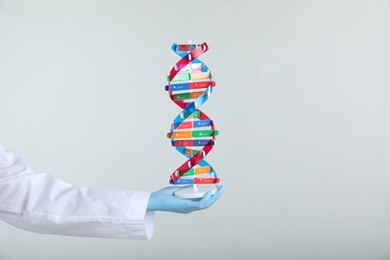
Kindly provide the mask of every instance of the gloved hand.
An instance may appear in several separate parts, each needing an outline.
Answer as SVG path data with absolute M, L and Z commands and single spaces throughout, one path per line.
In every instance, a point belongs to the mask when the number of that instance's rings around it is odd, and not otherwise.
M 182 188 L 183 187 L 168 187 L 152 193 L 149 200 L 148 204 L 147 211 L 166 211 L 178 213 L 188 213 L 199 210 L 205 209 L 209 207 L 222 195 L 224 188 L 223 186 L 219 186 L 215 194 L 211 196 L 211 191 L 207 192 L 204 197 L 199 200 L 182 199 L 174 196 L 174 192 Z

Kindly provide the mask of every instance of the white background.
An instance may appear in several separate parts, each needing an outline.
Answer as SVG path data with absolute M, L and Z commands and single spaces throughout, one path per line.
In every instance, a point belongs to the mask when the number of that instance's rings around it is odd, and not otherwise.
M 215 149 L 207 156 L 226 188 L 225 193 L 211 209 L 187 215 L 157 213 L 154 238 L 150 241 L 114 240 L 41 235 L 20 230 L 0 222 L 0 259 L 266 259 L 390 259 L 389 157 L 390 153 L 390 89 L 390 1 L 382 1 L 129 1 L 0 1 L 0 142 L 24 158 L 35 171 L 49 173 L 77 185 L 153 191 L 168 185 L 169 174 L 186 159 L 173 150 L 165 136 L 173 119 L 180 111 L 164 91 L 165 77 L 179 57 L 170 50 L 172 42 L 207 42 L 211 49 L 201 58 L 214 73 L 217 84 L 212 96 L 202 108 L 215 122 L 220 132 Z

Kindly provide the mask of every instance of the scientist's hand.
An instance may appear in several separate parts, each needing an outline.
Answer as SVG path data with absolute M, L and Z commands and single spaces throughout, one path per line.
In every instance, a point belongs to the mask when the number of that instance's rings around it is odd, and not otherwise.
M 188 213 L 199 210 L 205 209 L 209 207 L 222 195 L 224 188 L 223 186 L 220 186 L 214 195 L 211 195 L 211 191 L 207 193 L 204 197 L 197 201 L 188 199 L 182 199 L 174 196 L 174 192 L 183 187 L 168 187 L 152 193 L 149 200 L 148 204 L 147 211 L 166 211 L 180 213 Z

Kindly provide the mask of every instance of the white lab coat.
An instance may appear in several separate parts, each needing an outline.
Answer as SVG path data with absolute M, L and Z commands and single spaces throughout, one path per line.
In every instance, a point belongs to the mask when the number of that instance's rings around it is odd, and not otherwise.
M 22 229 L 42 233 L 75 236 L 142 239 L 150 239 L 153 233 L 154 219 L 154 212 L 146 212 L 148 201 L 150 196 L 150 192 L 84 187 L 75 187 L 59 179 L 45 173 L 36 173 L 24 163 L 22 159 L 0 144 L 0 220 Z

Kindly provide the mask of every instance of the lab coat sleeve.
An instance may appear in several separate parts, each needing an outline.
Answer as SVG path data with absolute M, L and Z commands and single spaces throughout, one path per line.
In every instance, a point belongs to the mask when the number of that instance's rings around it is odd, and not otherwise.
M 0 144 L 0 220 L 22 229 L 40 233 L 75 236 L 116 238 L 151 239 L 154 225 L 154 213 L 146 211 L 150 193 L 141 191 L 116 190 L 103 188 L 81 187 L 76 187 L 45 173 L 36 173 L 24 163 L 22 159 Z

